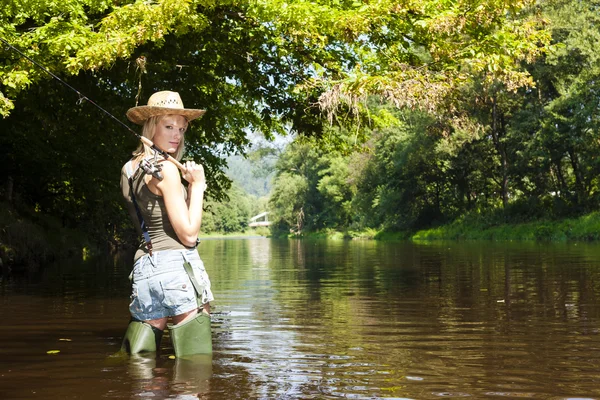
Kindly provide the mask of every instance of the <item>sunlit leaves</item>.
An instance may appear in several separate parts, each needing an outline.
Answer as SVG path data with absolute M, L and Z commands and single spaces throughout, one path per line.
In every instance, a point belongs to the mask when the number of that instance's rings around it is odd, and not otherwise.
M 425 2 L 407 2 L 399 3 L 395 2 L 376 2 L 351 10 L 359 17 L 364 17 L 369 23 L 361 24 L 352 19 L 343 27 L 338 25 L 335 30 L 320 30 L 321 34 L 327 33 L 327 46 L 334 48 L 341 43 L 348 43 L 356 57 L 353 62 L 356 66 L 347 69 L 337 82 L 316 77 L 310 87 L 319 86 L 329 100 L 320 104 L 329 113 L 347 109 L 347 98 L 361 98 L 365 93 L 382 95 L 399 106 L 418 107 L 433 110 L 449 92 L 462 84 L 471 75 L 486 71 L 490 80 L 502 80 L 511 90 L 533 84 L 527 72 L 521 69 L 520 62 L 531 61 L 542 53 L 549 37 L 537 15 L 525 12 L 532 3 L 518 1 L 485 3 L 433 1 Z M 280 26 L 298 26 L 298 19 L 282 21 L 288 15 L 282 12 L 278 19 Z M 334 12 L 326 8 L 323 19 L 333 18 Z M 356 41 L 345 42 L 349 31 Z M 306 19 L 307 32 L 311 31 L 311 21 Z M 343 24 L 345 20 L 338 17 L 337 22 Z
M 188 0 L 163 0 L 154 2 L 138 1 L 133 2 L 77 0 L 51 1 L 32 0 L 25 3 L 11 0 L 1 12 L 0 34 L 12 44 L 40 62 L 56 73 L 66 70 L 74 75 L 82 70 L 95 70 L 112 67 L 116 60 L 130 57 L 136 48 L 148 42 L 160 42 L 168 34 L 180 35 L 192 31 L 201 31 L 207 24 L 206 18 L 196 11 L 201 2 Z M 29 81 L 16 78 L 15 70 L 24 71 L 31 83 L 45 76 L 37 71 L 28 72 L 27 62 L 16 58 L 13 65 L 7 64 L 0 71 L 0 78 L 11 95 L 27 88 Z M 2 108 L 2 113 L 7 114 L 10 103 Z
M 329 101 L 320 103 L 330 115 L 349 105 L 345 99 L 352 99 L 351 110 L 357 112 L 356 101 L 364 101 L 364 94 L 380 94 L 399 106 L 434 108 L 447 93 L 466 79 L 470 73 L 485 71 L 514 88 L 532 84 L 527 75 L 517 67 L 521 60 L 530 61 L 543 51 L 547 38 L 535 14 L 525 13 L 533 3 L 519 0 L 478 2 L 430 0 L 380 1 L 357 1 L 254 0 L 241 2 L 188 0 L 131 1 L 67 0 L 61 2 L 30 0 L 24 12 L 20 2 L 10 1 L 3 12 L 5 21 L 0 28 L 4 36 L 20 48 L 32 48 L 30 54 L 39 57 L 53 69 L 64 70 L 74 74 L 81 70 L 96 70 L 113 66 L 116 60 L 130 58 L 137 47 L 150 43 L 162 44 L 166 35 L 183 35 L 190 32 L 201 33 L 212 22 L 200 11 L 222 4 L 234 4 L 244 10 L 238 17 L 254 21 L 249 37 L 270 40 L 269 48 L 289 63 L 298 60 L 322 67 L 312 82 L 305 80 L 296 82 L 298 95 L 318 96 L 321 92 L 336 91 L 344 96 L 329 95 Z M 28 86 L 8 75 L 8 87 L 17 91 Z M 33 74 L 31 81 L 39 80 L 39 75 Z M 34 27 L 27 26 L 27 21 L 35 21 Z
M 2 117 L 6 117 L 9 115 L 9 111 L 13 108 L 14 108 L 14 104 L 8 99 L 0 92 L 0 114 Z

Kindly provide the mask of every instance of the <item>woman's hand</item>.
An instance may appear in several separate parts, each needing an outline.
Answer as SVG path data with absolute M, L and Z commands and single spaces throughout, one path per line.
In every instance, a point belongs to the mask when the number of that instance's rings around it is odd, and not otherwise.
M 185 170 L 182 174 L 183 178 L 191 184 L 205 184 L 205 176 L 203 167 L 201 164 L 197 164 L 193 161 L 186 161 L 183 165 Z

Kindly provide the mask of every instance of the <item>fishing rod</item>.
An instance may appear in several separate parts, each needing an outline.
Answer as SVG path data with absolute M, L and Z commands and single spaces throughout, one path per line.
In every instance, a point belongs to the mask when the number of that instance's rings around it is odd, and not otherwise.
M 160 154 L 164 159 L 169 161 L 176 165 L 181 171 L 185 172 L 185 167 L 168 153 L 158 147 L 149 139 L 137 133 L 115 116 L 97 104 L 82 93 L 73 87 L 42 65 L 24 53 L 0 36 L 0 40 L 10 48 L 58 81 L 79 95 L 79 102 L 84 100 L 92 104 L 136 136 L 141 142 L 155 151 L 155 161 L 156 163 L 156 155 Z M 146 173 L 150 174 L 162 181 L 162 176 L 160 173 L 160 166 L 156 164 L 157 163 L 151 164 L 147 162 L 139 164 L 144 169 Z

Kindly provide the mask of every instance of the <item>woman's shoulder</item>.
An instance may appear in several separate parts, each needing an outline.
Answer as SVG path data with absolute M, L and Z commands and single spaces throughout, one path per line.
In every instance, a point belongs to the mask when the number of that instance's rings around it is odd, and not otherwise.
M 173 163 L 167 160 L 163 160 L 160 162 L 161 170 L 162 172 L 171 176 L 176 176 L 178 180 L 179 178 L 179 171 L 177 166 Z
M 132 175 L 135 169 L 133 159 L 129 159 L 122 167 L 121 170 L 121 174 L 126 176 L 128 177 Z

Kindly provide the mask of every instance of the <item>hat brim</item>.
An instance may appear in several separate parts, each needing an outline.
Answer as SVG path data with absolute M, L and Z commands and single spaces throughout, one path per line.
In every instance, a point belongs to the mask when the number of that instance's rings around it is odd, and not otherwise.
M 138 106 L 129 109 L 126 114 L 129 120 L 134 123 L 142 126 L 147 119 L 154 116 L 167 115 L 180 115 L 185 117 L 189 121 L 199 118 L 206 112 L 206 110 L 196 109 L 184 109 L 150 106 Z

